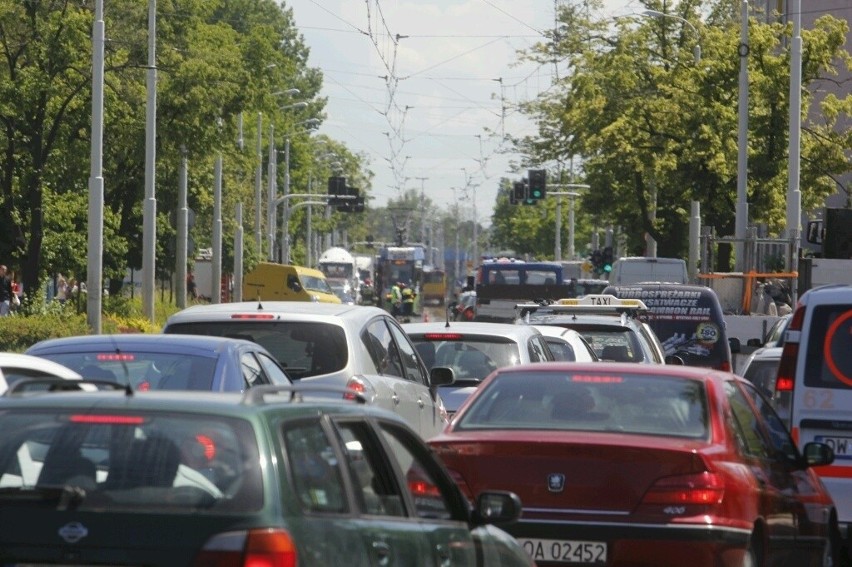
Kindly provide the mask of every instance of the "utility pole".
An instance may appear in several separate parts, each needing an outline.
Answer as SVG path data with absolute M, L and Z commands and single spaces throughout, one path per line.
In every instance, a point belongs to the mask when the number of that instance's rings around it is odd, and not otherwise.
M 102 280 L 103 264 L 104 180 L 102 174 L 103 152 L 103 115 L 104 59 L 105 25 L 103 11 L 103 0 L 96 0 L 94 21 L 92 31 L 93 52 L 92 57 L 92 104 L 90 176 L 88 186 L 88 244 L 87 267 L 87 322 L 92 334 L 102 334 Z
M 736 265 L 737 271 L 743 271 L 745 267 L 743 262 L 744 258 L 744 242 L 748 220 L 747 185 L 748 151 L 747 145 L 748 131 L 748 102 L 749 98 L 748 67 L 749 44 L 748 39 L 748 16 L 749 8 L 747 0 L 741 0 L 741 38 L 738 51 L 740 58 L 738 110 L 738 152 L 737 185 L 737 201 L 735 213 Z
M 143 242 L 142 289 L 144 314 L 152 323 L 155 318 L 154 300 L 155 290 L 155 272 L 157 231 L 156 220 L 155 174 L 156 168 L 156 116 L 157 112 L 156 101 L 157 74 L 156 69 L 156 0 L 149 0 L 148 27 L 148 61 L 147 84 L 145 164 L 145 200 L 143 206 Z M 99 284 L 97 292 L 101 293 Z
M 801 209 L 800 168 L 801 104 L 802 47 L 801 28 L 801 0 L 792 0 L 790 7 L 793 21 L 793 32 L 791 50 L 789 128 L 789 153 L 788 176 L 787 209 L 787 233 L 792 245 L 789 260 L 788 272 L 797 271 L 800 242 Z M 796 279 L 791 279 L 791 293 L 793 304 L 797 301 L 798 292 Z
M 256 159 L 257 161 L 255 172 L 255 212 L 254 231 L 256 247 L 258 256 L 262 256 L 262 230 L 261 226 L 262 212 L 262 113 L 258 111 L 257 124 Z

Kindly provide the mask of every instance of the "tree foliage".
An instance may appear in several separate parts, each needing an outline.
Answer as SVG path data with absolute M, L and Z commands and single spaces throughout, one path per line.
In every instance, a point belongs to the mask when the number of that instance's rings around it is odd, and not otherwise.
M 655 238 L 660 256 L 686 256 L 691 200 L 700 202 L 703 224 L 713 226 L 721 234 L 733 234 L 737 193 L 739 34 L 738 1 L 683 0 L 675 5 L 661 0 L 640 0 L 641 7 L 667 14 L 661 17 L 633 16 L 613 19 L 600 11 L 601 3 L 594 0 L 561 4 L 555 31 L 522 57 L 556 68 L 564 74 L 524 110 L 540 125 L 536 136 L 515 140 L 530 164 L 556 163 L 560 170 L 574 155 L 591 190 L 582 198 L 583 223 L 619 227 L 631 253 L 642 253 L 646 232 Z M 785 226 L 788 160 L 790 45 L 791 25 L 754 17 L 749 20 L 748 195 L 750 224 L 765 223 L 773 234 L 779 234 Z M 802 205 L 805 210 L 817 207 L 838 188 L 835 177 L 849 170 L 843 156 L 851 147 L 849 133 L 836 127 L 848 118 L 852 98 L 830 95 L 821 100 L 814 99 L 814 87 L 836 75 L 839 66 L 848 66 L 850 56 L 843 50 L 847 23 L 826 14 L 801 34 L 805 48 L 802 69 L 802 113 L 805 118 L 801 146 L 801 177 Z M 514 234 L 521 248 L 541 253 L 553 245 L 532 235 L 548 233 L 550 216 L 520 209 L 512 220 L 504 219 L 500 200 L 494 224 L 511 226 L 503 234 Z M 700 62 L 694 59 L 695 44 L 701 47 Z

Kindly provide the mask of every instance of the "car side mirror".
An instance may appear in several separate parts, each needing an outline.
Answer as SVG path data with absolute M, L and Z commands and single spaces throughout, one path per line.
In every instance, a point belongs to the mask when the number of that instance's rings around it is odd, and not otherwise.
M 753 339 L 748 339 L 746 344 L 750 347 L 758 347 L 762 346 L 763 343 L 762 343 L 761 339 L 757 338 L 751 338 Z
M 514 523 L 520 518 L 522 506 L 520 499 L 515 493 L 506 491 L 487 491 L 479 494 L 476 499 L 476 503 L 472 519 L 474 524 L 478 525 L 487 524 L 493 524 L 497 525 Z
M 802 451 L 804 462 L 807 467 L 822 466 L 831 464 L 835 459 L 835 454 L 832 448 L 826 444 L 817 442 L 807 442 Z
M 741 344 L 740 340 L 735 337 L 730 337 L 728 340 L 731 353 L 734 354 L 742 352 Z
M 431 368 L 429 374 L 430 382 L 429 389 L 434 399 L 437 392 L 438 387 L 453 384 L 455 381 L 455 377 L 453 369 L 449 367 L 443 367 L 437 366 Z

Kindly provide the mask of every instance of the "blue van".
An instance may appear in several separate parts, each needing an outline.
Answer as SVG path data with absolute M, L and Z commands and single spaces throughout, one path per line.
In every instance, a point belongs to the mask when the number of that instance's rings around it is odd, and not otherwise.
M 726 325 L 721 304 L 715 292 L 709 287 L 696 285 L 654 282 L 619 286 L 609 286 L 601 293 L 610 294 L 623 299 L 640 299 L 651 311 L 643 317 L 658 337 L 664 348 L 667 360 L 673 357 L 685 365 L 707 367 L 732 372 L 732 356 L 726 330 Z

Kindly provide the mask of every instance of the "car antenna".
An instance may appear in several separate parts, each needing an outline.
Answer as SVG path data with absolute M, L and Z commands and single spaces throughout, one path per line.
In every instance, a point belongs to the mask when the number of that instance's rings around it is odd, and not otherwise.
M 129 371 L 125 359 L 121 356 L 121 349 L 115 341 L 114 337 L 110 335 L 110 340 L 113 344 L 117 357 L 116 357 L 121 363 L 124 375 L 124 388 L 126 396 L 133 396 L 133 391 L 130 381 Z
M 263 307 L 261 301 L 261 297 L 259 293 L 258 292 L 257 302 L 258 300 L 258 305 L 257 309 L 259 310 L 263 310 Z

